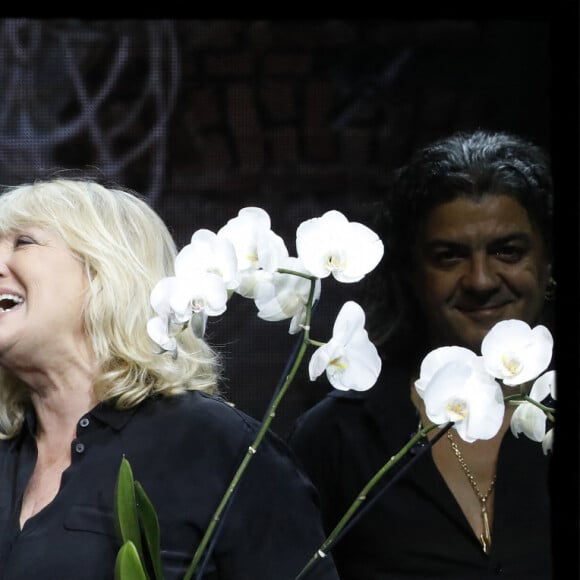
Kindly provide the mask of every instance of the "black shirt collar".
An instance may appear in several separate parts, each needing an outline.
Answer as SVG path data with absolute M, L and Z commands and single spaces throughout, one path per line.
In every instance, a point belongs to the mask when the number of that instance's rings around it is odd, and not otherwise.
M 129 409 L 117 409 L 112 401 L 99 402 L 92 410 L 90 410 L 87 414 L 118 431 L 122 430 L 132 417 L 140 405 L 137 405 Z M 26 430 L 31 436 L 35 437 L 38 425 L 37 417 L 33 405 L 29 402 L 25 410 L 23 430 Z

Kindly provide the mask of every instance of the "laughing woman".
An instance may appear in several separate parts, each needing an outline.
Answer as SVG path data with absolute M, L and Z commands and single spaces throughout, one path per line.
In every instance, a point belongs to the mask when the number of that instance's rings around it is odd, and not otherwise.
M 162 219 L 137 195 L 84 180 L 57 179 L 9 189 L 0 198 L 0 579 L 11 580 L 46 578 L 97 580 L 112 579 L 119 545 L 114 514 L 115 483 L 122 458 L 127 457 L 135 475 L 156 508 L 160 522 L 164 580 L 182 578 L 226 488 L 260 425 L 224 401 L 218 393 L 218 359 L 208 345 L 188 332 L 180 334 L 178 356 L 159 355 L 145 328 L 153 313 L 148 299 L 157 280 L 173 274 L 176 247 Z M 204 579 L 253 580 L 292 580 L 324 538 L 313 487 L 298 469 L 283 443 L 269 432 L 245 474 L 205 570 Z M 312 579 L 337 580 L 333 563 L 329 558 Z

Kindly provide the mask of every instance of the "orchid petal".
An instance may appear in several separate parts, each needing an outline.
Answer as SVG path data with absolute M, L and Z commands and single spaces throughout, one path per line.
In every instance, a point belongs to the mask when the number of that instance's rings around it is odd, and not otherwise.
M 349 222 L 344 215 L 336 210 L 330 210 L 318 218 L 314 218 L 304 221 L 298 226 L 296 234 L 296 245 L 298 256 L 303 262 L 306 269 L 318 278 L 325 278 L 331 275 L 340 282 L 349 283 L 360 281 L 367 273 L 373 270 L 382 258 L 384 251 L 383 243 L 377 235 L 369 227 L 357 222 Z
M 190 243 L 180 250 L 175 260 L 175 272 L 177 277 L 191 277 L 197 272 L 207 272 L 219 275 L 223 280 L 228 289 L 235 289 L 238 284 L 236 277 L 238 267 L 235 249 L 231 241 L 225 238 L 219 238 L 215 233 L 205 229 L 199 229 L 193 235 Z
M 545 412 L 532 403 L 526 401 L 518 405 L 511 419 L 510 424 L 512 432 L 516 437 L 522 432 L 529 438 L 537 442 L 543 442 L 546 435 L 546 428 L 547 418 Z M 540 403 L 550 395 L 555 399 L 556 379 L 556 375 L 555 371 L 548 371 L 538 378 L 533 385 L 529 395 L 531 399 Z
M 472 442 L 478 439 L 489 439 L 496 435 L 501 425 L 505 409 L 502 392 L 498 383 L 484 371 L 480 360 L 477 356 L 471 363 L 456 361 L 449 362 L 436 371 L 429 382 L 424 388 L 423 395 L 427 416 L 432 421 L 440 426 L 452 420 L 458 433 L 466 442 Z
M 217 233 L 217 237 L 229 239 L 235 248 L 238 264 L 238 269 L 242 271 L 262 268 L 270 272 L 276 271 L 280 260 L 288 256 L 288 251 L 282 238 L 271 230 L 271 221 L 267 212 L 261 208 L 253 207 L 241 208 L 236 217 L 229 220 Z
M 270 283 L 272 279 L 273 273 L 260 269 L 255 269 L 251 270 L 239 271 L 239 285 L 235 291 L 238 294 L 246 298 L 254 299 L 256 298 L 261 287 Z
M 342 347 L 337 343 L 333 343 L 329 342 L 317 348 L 311 357 L 309 364 L 309 376 L 311 381 L 313 381 L 321 375 L 326 369 L 333 359 L 338 359 L 343 351 Z
M 419 394 L 422 396 L 428 383 L 429 383 L 435 373 L 446 364 L 453 361 L 464 362 L 468 364 L 472 363 L 477 356 L 474 352 L 464 347 L 454 346 L 445 346 L 434 349 L 426 355 L 421 364 L 420 371 L 420 376 L 415 383 L 415 387 Z
M 174 351 L 177 347 L 176 338 L 169 336 L 169 325 L 167 319 L 159 316 L 157 316 L 150 319 L 147 324 L 147 332 L 150 338 L 164 350 L 167 351 Z
M 172 322 L 181 323 L 186 322 L 190 316 L 190 298 L 189 291 L 186 284 L 174 276 L 163 278 L 157 282 L 150 295 L 150 303 L 155 312 L 161 316 L 168 319 Z
M 542 448 L 544 455 L 546 455 L 553 450 L 554 433 L 554 429 L 552 427 L 546 434 L 542 441 Z
M 556 401 L 556 371 L 551 370 L 538 377 L 531 388 L 529 396 L 536 401 L 540 402 L 550 395 Z
M 368 339 L 367 331 L 359 330 L 351 339 L 346 347 L 342 363 L 337 367 L 341 372 L 331 378 L 329 375 L 329 380 L 334 388 L 345 390 L 355 390 L 362 391 L 370 389 L 376 382 L 381 370 L 381 360 L 375 347 Z M 326 370 L 331 373 L 335 367 L 333 365 Z
M 359 304 L 353 301 L 347 301 L 341 308 L 335 320 L 333 327 L 333 339 L 341 342 L 346 343 L 357 330 L 364 328 L 365 320 L 365 315 L 364 311 Z
M 228 294 L 226 286 L 222 278 L 215 274 L 207 273 L 197 275 L 194 280 L 189 280 L 189 291 L 190 303 L 192 312 L 197 312 L 204 311 L 206 315 L 215 316 L 222 314 L 226 310 L 227 306 Z
M 292 318 L 289 333 L 293 334 L 299 331 L 306 316 L 306 309 L 310 292 L 311 284 L 310 280 L 293 274 L 276 272 L 271 275 L 269 282 L 263 281 L 256 292 L 255 303 L 258 309 L 258 316 L 264 320 L 275 321 Z M 299 258 L 289 257 L 282 262 L 281 267 L 297 272 L 306 273 Z M 320 296 L 321 288 L 320 280 L 316 279 L 315 282 L 314 297 L 315 302 Z
M 282 262 L 289 254 L 283 239 L 272 231 L 258 231 L 256 238 L 256 242 L 258 261 L 258 266 L 269 272 L 275 272 Z
M 514 412 L 510 421 L 510 427 L 513 434 L 517 437 L 522 432 L 530 439 L 537 442 L 541 442 L 546 434 L 546 416 L 544 412 L 530 402 L 525 402 L 518 405 Z
M 333 387 L 340 390 L 367 390 L 374 385 L 380 373 L 382 363 L 376 347 L 368 338 L 368 334 L 364 328 L 365 317 L 362 309 L 356 302 L 350 301 L 343 305 L 335 321 L 331 340 L 317 349 L 312 356 L 309 363 L 309 371 L 310 379 L 314 380 L 326 370 L 327 378 Z
M 504 384 L 510 386 L 519 385 L 534 379 L 548 367 L 552 356 L 553 340 L 551 333 L 545 326 L 539 325 L 532 329 L 526 322 L 519 320 L 505 320 L 496 324 L 483 339 L 481 349 L 486 367 L 493 376 L 502 380 Z

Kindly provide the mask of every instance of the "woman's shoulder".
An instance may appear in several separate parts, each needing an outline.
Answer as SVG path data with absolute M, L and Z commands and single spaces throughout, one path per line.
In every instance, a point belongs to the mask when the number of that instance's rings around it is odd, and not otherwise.
M 240 409 L 221 395 L 209 394 L 199 391 L 188 391 L 178 395 L 153 399 L 146 402 L 140 420 L 152 426 L 155 422 L 157 429 L 168 429 L 172 431 L 174 440 L 205 440 L 207 445 L 214 445 L 224 450 L 229 448 L 234 449 L 246 448 L 254 442 L 259 434 L 262 422 Z M 288 445 L 271 428 L 260 438 L 263 455 L 272 453 L 287 456 L 289 452 Z
M 157 397 L 147 400 L 143 407 L 143 413 L 153 418 L 157 417 L 163 420 L 174 421 L 178 424 L 184 421 L 190 425 L 195 426 L 196 430 L 206 430 L 210 432 L 216 430 L 231 429 L 253 432 L 259 428 L 258 421 L 218 394 L 211 394 L 200 391 L 187 391 L 177 395 Z

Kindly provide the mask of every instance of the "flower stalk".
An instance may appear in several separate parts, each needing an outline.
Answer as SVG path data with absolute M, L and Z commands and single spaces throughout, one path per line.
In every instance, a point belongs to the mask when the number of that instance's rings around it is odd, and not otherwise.
M 431 431 L 439 426 L 437 424 L 431 423 L 417 431 L 401 449 L 386 462 L 365 485 L 355 499 L 338 523 L 315 553 L 296 577 L 295 580 L 302 580 L 319 559 L 327 557 L 328 553 L 337 541 L 357 512 L 367 500 L 370 493 L 375 487 L 400 460 L 422 439 Z M 442 429 L 441 435 L 451 427 L 453 423 L 450 423 Z
M 555 422 L 555 408 L 545 405 L 526 394 L 519 395 L 512 395 L 504 397 L 505 402 L 511 405 L 519 405 L 526 401 L 541 410 L 549 421 Z
M 191 563 L 185 575 L 183 580 L 191 580 L 224 512 L 234 493 L 248 465 L 258 449 L 272 421 L 276 415 L 276 411 L 294 378 L 301 363 L 309 343 L 310 324 L 314 299 L 314 295 L 316 278 L 312 276 L 305 276 L 300 273 L 284 269 L 284 273 L 297 275 L 308 278 L 311 282 L 311 286 L 306 308 L 306 316 L 304 325 L 302 342 L 290 370 L 278 392 L 274 396 L 269 406 L 256 437 L 246 453 L 213 515 L 210 523 L 195 552 Z

